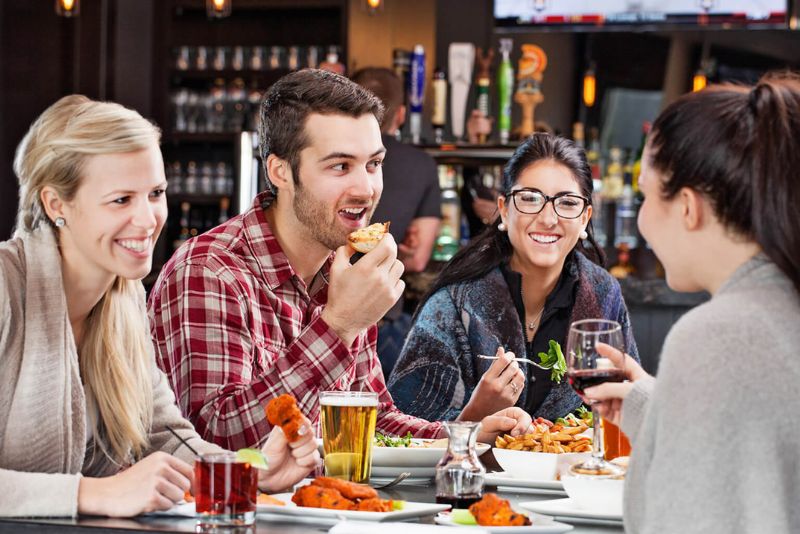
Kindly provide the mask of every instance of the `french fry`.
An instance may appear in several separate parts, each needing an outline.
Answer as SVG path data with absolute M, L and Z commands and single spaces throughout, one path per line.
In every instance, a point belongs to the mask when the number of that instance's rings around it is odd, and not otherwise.
M 566 427 L 556 423 L 551 428 L 544 424 L 536 424 L 532 433 L 514 437 L 507 434 L 496 438 L 495 446 L 499 448 L 522 451 L 557 453 L 588 452 L 592 450 L 592 444 L 591 439 L 578 435 L 589 428 L 584 424 Z

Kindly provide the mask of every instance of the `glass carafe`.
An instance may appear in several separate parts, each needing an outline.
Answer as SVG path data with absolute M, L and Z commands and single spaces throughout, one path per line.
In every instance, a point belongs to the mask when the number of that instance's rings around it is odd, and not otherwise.
M 467 508 L 482 497 L 486 472 L 477 455 L 476 446 L 477 435 L 480 428 L 480 422 L 443 422 L 449 437 L 448 450 L 436 466 L 436 503 L 450 504 L 455 508 Z

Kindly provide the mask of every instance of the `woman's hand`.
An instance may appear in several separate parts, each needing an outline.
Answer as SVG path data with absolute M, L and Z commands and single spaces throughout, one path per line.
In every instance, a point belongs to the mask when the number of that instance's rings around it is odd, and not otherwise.
M 104 478 L 83 477 L 80 481 L 78 495 L 78 512 L 83 514 L 104 515 L 115 517 L 129 517 L 148 512 L 169 509 L 184 498 L 184 494 L 192 487 L 194 477 L 192 466 L 173 456 L 163 452 L 155 452 L 139 462 L 115 475 Z
M 516 436 L 527 433 L 531 430 L 532 420 L 531 416 L 519 407 L 510 407 L 482 419 L 481 424 L 481 429 L 476 440 L 486 443 L 494 444 L 495 438 L 500 434 L 508 434 Z
M 305 424 L 300 430 L 300 439 L 290 444 L 280 427 L 274 427 L 262 449 L 268 461 L 269 469 L 259 471 L 259 488 L 266 492 L 276 492 L 292 486 L 304 478 L 320 465 L 321 461 L 314 434 L 309 421 L 304 417 Z
M 514 352 L 505 352 L 503 348 L 499 347 L 496 353 L 497 358 L 483 375 L 473 392 L 470 399 L 459 416 L 457 420 L 466 420 L 477 421 L 488 415 L 509 407 L 514 406 L 521 394 L 526 384 L 526 377 L 515 360 Z
M 633 387 L 633 382 L 649 376 L 632 357 L 604 343 L 598 343 L 596 347 L 598 353 L 612 361 L 615 367 L 621 368 L 624 360 L 625 377 L 630 381 L 621 383 L 608 382 L 585 389 L 583 400 L 594 408 L 600 416 L 619 426 L 621 422 L 622 403 Z

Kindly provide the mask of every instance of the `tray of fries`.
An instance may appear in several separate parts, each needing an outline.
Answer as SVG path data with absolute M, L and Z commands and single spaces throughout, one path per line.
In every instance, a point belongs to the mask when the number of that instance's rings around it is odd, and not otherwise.
M 506 473 L 515 478 L 534 480 L 553 481 L 571 465 L 588 457 L 592 449 L 591 429 L 584 424 L 573 426 L 539 423 L 534 425 L 533 432 L 518 436 L 505 435 L 497 437 L 493 451 L 496 460 Z

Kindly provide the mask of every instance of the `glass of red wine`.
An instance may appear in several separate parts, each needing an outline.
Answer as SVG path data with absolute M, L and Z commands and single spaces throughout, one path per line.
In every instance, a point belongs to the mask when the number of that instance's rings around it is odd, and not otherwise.
M 570 385 L 579 395 L 583 395 L 583 389 L 607 382 L 621 382 L 625 379 L 624 368 L 616 367 L 611 361 L 597 352 L 596 347 L 597 343 L 603 343 L 624 352 L 624 339 L 620 324 L 615 321 L 600 319 L 587 319 L 571 323 L 569 330 L 566 349 L 566 355 L 568 371 L 567 375 Z M 579 475 L 618 476 L 624 474 L 624 469 L 604 459 L 602 429 L 599 415 L 592 405 L 593 425 L 593 445 L 592 458 L 571 467 L 571 473 Z

